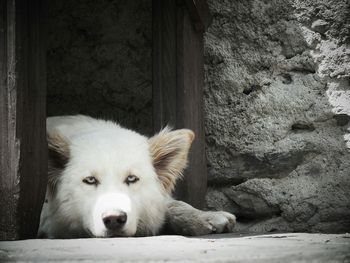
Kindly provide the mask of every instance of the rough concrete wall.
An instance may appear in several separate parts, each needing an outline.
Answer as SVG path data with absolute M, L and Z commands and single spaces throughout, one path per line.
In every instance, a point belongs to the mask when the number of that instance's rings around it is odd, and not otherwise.
M 47 65 L 48 63 L 48 90 L 47 107 L 49 116 L 81 113 L 115 120 L 128 127 L 147 133 L 152 132 L 152 76 L 151 72 L 152 24 L 152 8 L 150 0 L 135 1 L 119 0 L 79 0 L 75 1 L 63 0 L 48 1 L 49 11 Z
M 251 0 L 245 1 L 209 0 L 214 20 L 205 37 L 206 86 L 205 91 L 206 132 L 209 179 L 209 189 L 206 200 L 208 209 L 222 209 L 234 212 L 242 223 L 238 228 L 254 231 L 311 231 L 338 232 L 350 230 L 350 137 L 349 133 L 350 105 L 350 3 L 346 0 Z

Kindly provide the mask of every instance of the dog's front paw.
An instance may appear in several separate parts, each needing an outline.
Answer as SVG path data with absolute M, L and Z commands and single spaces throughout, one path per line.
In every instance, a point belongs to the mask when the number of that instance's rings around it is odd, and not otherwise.
M 207 224 L 200 224 L 203 225 L 209 226 L 210 232 L 211 233 L 223 233 L 232 232 L 236 224 L 236 218 L 234 215 L 227 212 L 221 211 L 214 212 L 212 211 L 203 211 L 200 217 L 201 220 L 207 222 Z
M 217 233 L 232 232 L 235 226 L 236 222 L 236 218 L 234 215 L 227 212 L 219 211 L 205 211 L 199 210 L 194 208 L 188 204 L 181 201 L 171 200 L 168 205 L 167 221 L 171 229 L 177 234 L 193 236 L 207 235 L 208 234 Z

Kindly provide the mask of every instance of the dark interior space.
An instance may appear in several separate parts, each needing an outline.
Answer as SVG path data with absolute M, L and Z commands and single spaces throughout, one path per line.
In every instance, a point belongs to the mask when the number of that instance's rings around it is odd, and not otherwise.
M 109 0 L 95 1 L 91 0 L 83 1 L 54 0 L 48 2 L 47 77 L 47 116 L 78 114 L 83 114 L 117 121 L 122 125 L 148 135 L 152 134 L 152 13 L 152 0 L 130 1 Z

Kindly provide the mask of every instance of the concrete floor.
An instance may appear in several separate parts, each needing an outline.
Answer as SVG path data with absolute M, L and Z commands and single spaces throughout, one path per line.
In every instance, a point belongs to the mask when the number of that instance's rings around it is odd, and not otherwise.
M 162 236 L 139 238 L 84 239 L 58 240 L 32 240 L 0 242 L 0 262 L 26 261 L 37 262 L 62 261 L 107 262 L 267 262 L 271 263 L 276 262 L 350 262 L 350 234 L 321 234 L 289 233 L 287 234 L 275 234 L 252 236 L 235 234 L 213 235 L 196 238 L 189 238 L 181 236 Z

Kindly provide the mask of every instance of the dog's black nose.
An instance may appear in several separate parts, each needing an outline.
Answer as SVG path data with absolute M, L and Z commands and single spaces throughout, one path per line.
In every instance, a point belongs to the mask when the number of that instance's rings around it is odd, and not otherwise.
M 103 217 L 103 222 L 107 229 L 112 230 L 116 230 L 121 227 L 124 226 L 127 220 L 127 214 L 124 212 L 116 212 L 118 213 L 108 214 L 108 215 Z

